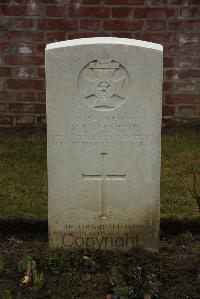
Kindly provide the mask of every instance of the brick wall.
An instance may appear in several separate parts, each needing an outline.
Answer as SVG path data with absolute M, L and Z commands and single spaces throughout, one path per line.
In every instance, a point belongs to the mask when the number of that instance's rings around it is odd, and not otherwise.
M 47 43 L 76 38 L 99 36 L 112 36 L 134 38 L 164 44 L 163 118 L 168 125 L 172 125 L 175 121 L 182 124 L 186 122 L 190 124 L 199 121 L 200 109 L 200 0 L 0 0 L 1 17 L 0 22 L 0 126 L 37 125 L 45 124 L 45 96 L 44 65 L 44 50 Z

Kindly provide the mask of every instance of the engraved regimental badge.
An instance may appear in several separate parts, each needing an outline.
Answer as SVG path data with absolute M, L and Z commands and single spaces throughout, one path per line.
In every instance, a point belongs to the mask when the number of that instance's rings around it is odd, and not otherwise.
M 81 98 L 88 107 L 93 108 L 99 110 L 105 110 L 114 109 L 120 107 L 127 99 L 129 91 L 130 81 L 128 73 L 124 66 L 123 67 L 120 63 L 113 60 L 109 57 L 104 55 L 99 57 L 95 60 L 87 64 L 81 71 L 79 75 L 78 86 L 79 84 L 79 93 Z

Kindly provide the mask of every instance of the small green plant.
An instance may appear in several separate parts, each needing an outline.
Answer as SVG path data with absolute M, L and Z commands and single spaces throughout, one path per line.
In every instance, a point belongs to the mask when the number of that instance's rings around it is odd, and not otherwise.
M 159 285 L 156 274 L 154 273 L 146 273 L 141 267 L 137 267 L 132 270 L 132 273 L 128 273 L 123 269 L 113 269 L 111 276 L 112 274 L 112 276 L 110 280 L 111 284 L 111 293 L 113 294 L 112 298 L 121 299 L 154 299 L 158 298 L 158 285 Z
M 21 272 L 25 272 L 25 274 L 21 281 L 21 285 L 28 286 L 30 286 L 34 292 L 35 292 L 39 291 L 42 287 L 44 283 L 44 277 L 43 272 L 39 272 L 36 268 L 36 263 L 32 257 L 27 255 L 28 256 L 24 256 L 19 263 L 19 271 Z
M 0 256 L 0 274 L 4 268 L 5 264 L 5 260 L 3 256 Z
M 3 299 L 12 299 L 13 298 L 10 290 L 4 290 L 3 293 Z
M 49 270 L 55 272 L 65 272 L 72 268 L 77 270 L 78 272 L 84 265 L 83 253 L 79 250 L 72 250 L 58 249 L 56 250 L 47 250 L 44 254 L 43 258 L 40 262 L 41 265 L 47 270 Z
M 8 289 L 6 290 L 5 291 L 4 289 L 2 298 L 5 299 L 14 299 L 12 295 L 10 290 Z M 20 294 L 19 293 L 16 295 L 16 299 L 21 299 L 22 298 Z
M 34 261 L 32 257 L 27 255 L 28 256 L 24 256 L 19 263 L 19 266 L 18 267 L 20 272 L 24 272 L 28 270 L 27 269 L 31 268 L 33 272 L 33 270 L 34 270 L 36 266 L 36 262 Z
M 112 286 L 111 289 L 112 294 L 113 294 L 112 298 L 126 299 L 133 298 L 134 292 L 134 291 L 131 285 L 129 285 L 126 279 L 126 275 L 123 270 L 118 268 L 113 268 L 111 273 L 111 277 L 110 282 Z M 123 275 L 125 274 L 125 276 Z
M 134 274 L 133 275 L 135 279 L 135 280 L 140 281 L 141 280 L 142 268 L 140 267 L 136 267 L 138 268 L 134 268 L 133 272 Z
M 43 287 L 44 281 L 44 277 L 43 272 L 39 272 L 35 269 L 33 273 L 33 280 L 32 287 L 33 291 L 37 292 L 38 291 Z

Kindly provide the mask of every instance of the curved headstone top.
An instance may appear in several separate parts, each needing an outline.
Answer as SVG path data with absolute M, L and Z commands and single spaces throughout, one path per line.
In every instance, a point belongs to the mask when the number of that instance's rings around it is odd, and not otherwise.
M 147 48 L 159 51 L 163 51 L 163 46 L 159 44 L 133 39 L 124 38 L 110 37 L 94 37 L 90 38 L 86 38 L 76 39 L 58 42 L 48 44 L 45 49 L 48 50 L 59 48 L 74 46 L 85 45 L 103 44 L 118 45 L 123 45 L 139 47 L 143 48 Z

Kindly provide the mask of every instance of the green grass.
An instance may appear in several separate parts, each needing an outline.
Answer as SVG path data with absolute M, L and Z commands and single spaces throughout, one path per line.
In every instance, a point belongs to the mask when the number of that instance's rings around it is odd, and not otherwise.
M 42 220 L 47 218 L 47 178 L 46 155 L 46 139 L 45 132 L 11 132 L 1 133 L 0 141 L 0 207 L 0 219 L 21 219 Z M 198 175 L 199 181 L 198 185 L 200 193 L 200 136 L 196 133 L 187 132 L 186 134 L 181 133 L 174 135 L 165 135 L 162 139 L 162 160 L 161 183 L 161 216 L 167 218 L 195 217 L 199 215 L 197 203 L 190 195 L 190 189 L 193 185 L 192 166 Z
M 0 175 L 0 219 L 16 219 L 20 218 L 27 219 L 42 219 L 47 218 L 47 178 L 46 155 L 46 138 L 44 133 L 42 134 L 38 133 L 34 134 L 30 133 L 30 135 L 26 133 L 22 135 L 18 132 L 17 132 L 6 135 L 0 137 Z
M 193 170 L 197 175 L 198 179 L 197 186 L 200 194 L 200 135 L 196 133 L 188 132 L 184 134 L 180 133 L 175 135 L 165 135 L 162 139 L 162 156 L 161 179 L 161 215 L 164 217 L 172 217 L 176 218 L 187 217 L 193 217 L 199 215 L 197 202 L 195 200 L 191 195 L 191 191 L 193 188 Z

